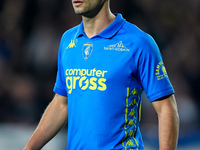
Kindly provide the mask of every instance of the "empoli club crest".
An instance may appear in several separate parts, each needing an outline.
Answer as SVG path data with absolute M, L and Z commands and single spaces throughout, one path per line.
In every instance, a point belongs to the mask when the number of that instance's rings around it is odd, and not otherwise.
M 91 55 L 93 50 L 93 43 L 85 43 L 83 46 L 82 52 L 84 60 L 86 61 Z

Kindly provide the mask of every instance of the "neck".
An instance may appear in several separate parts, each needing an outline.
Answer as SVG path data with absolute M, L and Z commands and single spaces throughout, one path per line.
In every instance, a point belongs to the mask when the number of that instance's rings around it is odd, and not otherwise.
M 84 29 L 85 34 L 90 38 L 98 34 L 111 24 L 115 19 L 116 17 L 115 15 L 111 13 L 109 5 L 108 1 L 107 3 L 106 1 L 102 8 L 97 15 L 91 18 L 84 16 L 82 16 L 83 21 Z

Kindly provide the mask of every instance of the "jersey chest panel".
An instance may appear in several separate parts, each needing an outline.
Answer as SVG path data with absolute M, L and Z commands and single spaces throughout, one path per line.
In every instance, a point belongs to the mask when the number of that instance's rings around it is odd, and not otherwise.
M 62 60 L 62 64 L 65 74 L 66 81 L 66 85 L 68 90 L 68 94 L 71 94 L 75 89 L 79 88 L 78 92 L 80 92 L 80 89 L 84 91 L 86 90 L 96 91 L 94 90 L 102 91 L 109 90 L 110 86 L 108 85 L 112 85 L 112 91 L 114 86 L 117 88 L 122 87 L 127 87 L 130 80 L 131 74 L 134 69 L 133 68 L 134 59 L 132 58 L 131 43 L 127 43 L 122 41 L 105 39 L 101 40 L 86 40 L 76 39 L 74 47 L 68 48 L 68 44 L 66 41 L 63 47 L 67 49 L 63 49 Z

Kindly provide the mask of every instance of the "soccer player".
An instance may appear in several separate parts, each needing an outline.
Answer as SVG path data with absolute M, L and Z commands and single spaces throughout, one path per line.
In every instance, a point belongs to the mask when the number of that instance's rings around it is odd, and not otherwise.
M 82 23 L 67 31 L 63 35 L 60 44 L 58 58 L 58 68 L 57 77 L 54 89 L 55 96 L 45 111 L 38 126 L 24 149 L 25 150 L 39 150 L 52 138 L 56 135 L 63 126 L 68 122 L 67 150 L 144 150 L 141 134 L 139 128 L 141 104 L 141 94 L 144 89 L 148 98 L 154 107 L 158 115 L 159 123 L 159 144 L 160 150 L 175 150 L 177 143 L 179 122 L 173 87 L 170 82 L 159 50 L 155 42 L 152 37 L 124 19 L 121 14 L 115 14 L 111 13 L 109 5 L 110 0 L 71 0 L 76 14 L 82 15 Z

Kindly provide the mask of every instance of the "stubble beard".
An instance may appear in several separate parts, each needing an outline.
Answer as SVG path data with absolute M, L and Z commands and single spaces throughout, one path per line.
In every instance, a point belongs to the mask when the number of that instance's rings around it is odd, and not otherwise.
M 80 15 L 91 18 L 97 15 L 103 6 L 103 5 L 105 1 L 102 3 L 102 4 L 94 8 L 86 7 L 82 9 L 76 8 L 74 7 L 75 14 Z
M 83 10 L 75 9 L 74 7 L 74 10 L 75 14 L 84 16 L 88 14 L 90 12 L 87 10 Z

